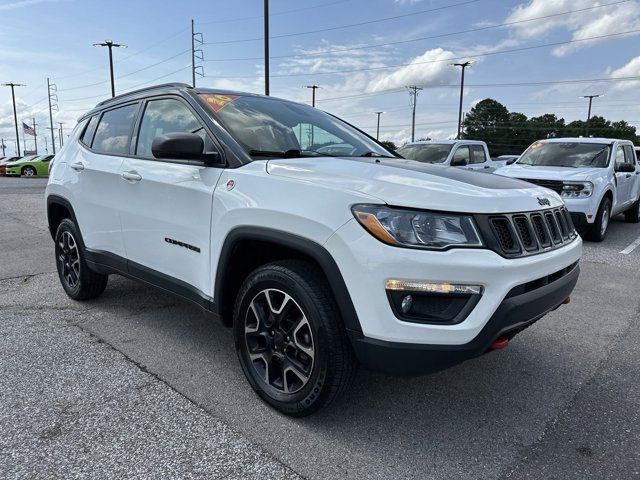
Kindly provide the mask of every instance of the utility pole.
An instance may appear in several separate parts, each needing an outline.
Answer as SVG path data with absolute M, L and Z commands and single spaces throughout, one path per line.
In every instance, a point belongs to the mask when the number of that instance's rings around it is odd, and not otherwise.
M 16 138 L 17 152 L 18 156 L 21 156 L 20 150 L 19 137 L 18 124 L 16 107 L 14 87 L 27 86 L 23 84 L 18 84 L 9 82 L 7 83 L 3 83 L 2 86 L 7 86 L 11 87 L 13 106 L 14 117 L 15 129 Z
M 412 120 L 411 141 L 415 141 L 415 120 L 416 108 L 418 92 L 424 89 L 416 86 L 409 86 L 405 88 L 409 89 L 412 109 Z
M 312 90 L 312 107 L 316 108 L 315 107 L 316 89 L 322 88 L 317 85 L 313 84 L 315 85 L 306 85 L 305 88 L 313 89 Z
M 589 99 L 588 111 L 588 115 L 586 123 L 586 129 L 585 136 L 588 137 L 589 135 L 589 127 L 591 115 L 592 102 L 594 98 L 598 98 L 604 96 L 604 94 L 597 94 L 593 95 L 585 95 L 578 98 L 585 98 Z
M 63 137 L 63 127 L 64 123 L 60 122 L 58 122 L 59 124 L 59 136 L 60 148 L 62 148 L 64 144 Z
M 57 92 L 57 87 L 55 84 L 51 84 L 49 78 L 47 78 L 48 94 L 49 109 L 50 123 L 50 128 L 52 140 L 52 144 L 53 154 L 55 155 L 56 152 L 55 147 L 55 139 L 53 122 L 52 111 L 54 110 L 58 111 L 57 102 L 58 100 L 56 92 Z
M 195 32 L 195 26 L 193 18 L 191 21 L 191 47 L 192 69 L 192 86 L 196 88 L 196 79 L 198 75 L 204 78 L 204 69 L 203 65 L 196 65 L 196 60 L 204 61 L 204 53 L 202 48 L 196 48 L 196 46 L 201 47 L 204 42 L 202 33 L 198 32 Z
M 386 113 L 382 111 L 375 112 L 376 116 L 377 114 L 377 123 L 376 136 L 376 140 L 380 139 L 379 138 L 380 122 L 380 118 L 381 114 Z
M 127 48 L 127 45 L 114 43 L 113 40 L 108 39 L 101 43 L 94 43 L 93 46 L 96 47 L 108 47 L 109 63 L 110 71 L 111 89 L 112 97 L 115 97 L 115 93 L 114 74 L 113 67 L 112 48 L 114 47 L 123 48 Z
M 48 153 L 48 141 L 46 136 L 44 137 L 45 143 L 45 153 L 49 154 Z
M 269 68 L 269 0 L 264 0 L 264 56 L 265 78 L 265 95 L 269 97 L 269 81 L 270 77 Z
M 34 132 L 34 144 L 36 155 L 38 154 L 37 137 L 36 125 L 35 117 L 33 117 L 32 120 L 32 124 Z
M 6 149 L 4 142 L 4 138 L 3 138 L 1 139 L 0 140 L 0 147 L 2 150 L 2 155 L 4 158 L 5 154 L 5 147 Z
M 465 69 L 471 67 L 474 61 L 468 61 L 461 63 L 456 63 L 450 64 L 450 66 L 457 67 L 461 67 L 461 80 L 460 93 L 459 104 L 458 121 L 457 134 L 456 139 L 460 139 L 461 130 L 462 116 L 463 95 L 464 83 Z

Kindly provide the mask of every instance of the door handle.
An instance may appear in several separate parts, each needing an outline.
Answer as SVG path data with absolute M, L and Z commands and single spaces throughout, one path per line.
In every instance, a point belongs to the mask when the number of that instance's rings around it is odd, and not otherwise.
M 122 178 L 128 181 L 134 181 L 136 182 L 141 180 L 142 178 L 143 177 L 136 172 L 134 171 L 130 171 L 128 172 L 123 172 L 121 175 Z
M 81 162 L 77 162 L 70 165 L 71 168 L 77 171 L 81 171 L 85 168 L 83 163 Z
M 489 166 L 484 166 L 484 169 L 488 169 L 492 167 Z
M 626 178 L 630 178 L 631 176 L 631 174 L 626 174 Z

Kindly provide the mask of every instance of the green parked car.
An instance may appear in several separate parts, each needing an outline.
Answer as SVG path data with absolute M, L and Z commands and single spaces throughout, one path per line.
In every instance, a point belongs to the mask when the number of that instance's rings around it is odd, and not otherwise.
M 6 167 L 6 175 L 11 176 L 24 176 L 47 175 L 49 165 L 54 156 L 55 155 L 43 155 L 41 156 L 28 156 L 7 164 Z

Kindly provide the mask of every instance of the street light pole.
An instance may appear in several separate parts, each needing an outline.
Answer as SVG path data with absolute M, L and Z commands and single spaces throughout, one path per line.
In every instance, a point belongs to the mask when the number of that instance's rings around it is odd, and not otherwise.
M 115 43 L 114 44 L 113 40 L 108 39 L 101 43 L 94 43 L 93 46 L 96 47 L 108 47 L 109 63 L 110 71 L 111 89 L 112 97 L 115 97 L 115 93 L 114 74 L 113 67 L 112 48 L 114 47 L 123 48 L 127 48 L 127 45 Z
M 589 127 L 591 115 L 592 102 L 594 98 L 598 98 L 604 96 L 604 94 L 597 94 L 593 95 L 585 95 L 578 98 L 588 98 L 589 100 L 587 122 L 586 120 L 585 136 L 588 137 L 589 135 Z
M 265 95 L 269 96 L 270 87 L 269 86 L 270 77 L 269 68 L 269 0 L 264 0 L 264 56 L 265 78 Z
M 312 107 L 315 107 L 316 89 L 320 88 L 322 88 L 317 85 L 313 84 L 315 85 L 306 85 L 305 88 L 313 89 L 312 90 Z
M 376 136 L 376 140 L 379 140 L 380 121 L 380 115 L 386 112 L 380 111 L 374 113 L 377 115 L 377 123 Z
M 408 91 L 409 89 L 412 108 L 412 118 L 411 137 L 411 141 L 414 142 L 415 138 L 415 120 L 417 100 L 418 92 L 422 90 L 423 88 L 415 86 L 407 86 Z
M 2 86 L 7 86 L 11 87 L 13 106 L 14 117 L 15 129 L 17 152 L 18 156 L 21 156 L 20 149 L 19 135 L 18 126 L 17 114 L 14 88 L 20 86 L 27 86 L 23 84 L 18 84 L 9 82 L 7 83 L 3 83 Z
M 464 85 L 465 69 L 471 66 L 473 62 L 471 61 L 467 61 L 462 63 L 456 63 L 450 64 L 450 66 L 461 67 L 461 78 L 460 91 L 459 104 L 458 121 L 457 134 L 456 138 L 460 140 L 461 128 L 462 116 L 463 94 Z

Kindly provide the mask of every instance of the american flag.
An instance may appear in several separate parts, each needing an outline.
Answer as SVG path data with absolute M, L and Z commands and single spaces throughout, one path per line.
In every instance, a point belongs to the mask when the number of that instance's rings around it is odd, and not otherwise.
M 23 132 L 29 135 L 35 136 L 35 129 L 24 122 L 23 123 Z

